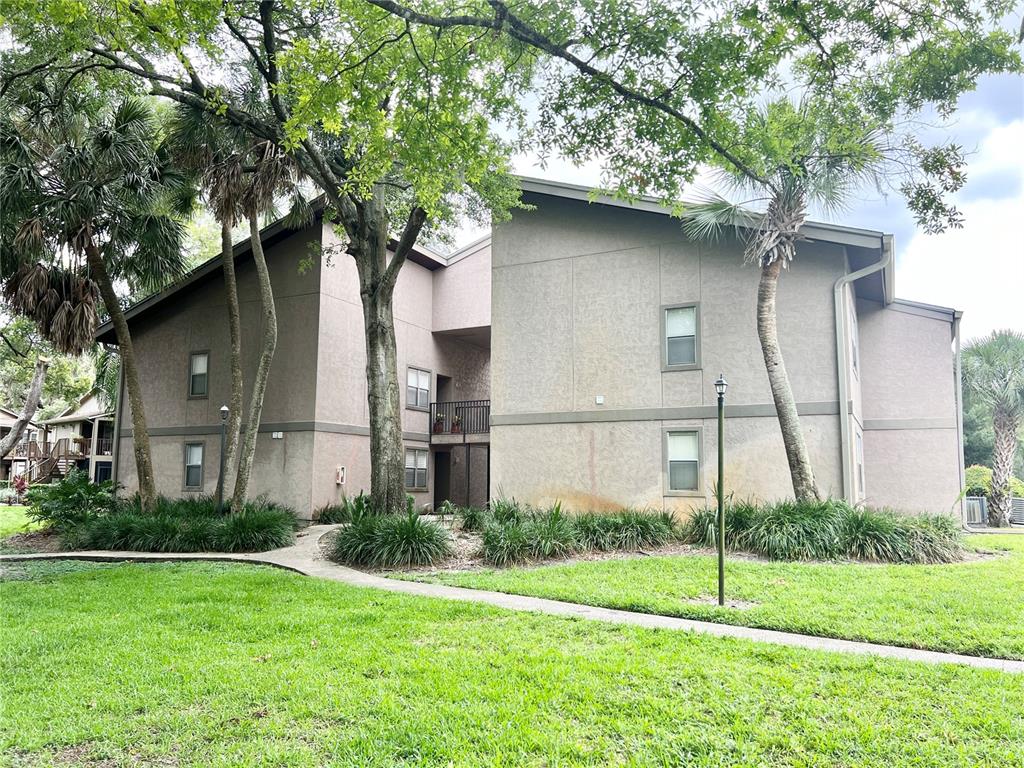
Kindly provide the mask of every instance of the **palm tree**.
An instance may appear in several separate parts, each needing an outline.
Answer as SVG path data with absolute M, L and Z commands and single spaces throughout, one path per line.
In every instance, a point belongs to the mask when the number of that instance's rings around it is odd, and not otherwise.
M 750 117 L 741 140 L 749 166 L 757 169 L 756 177 L 727 165 L 720 174 L 725 186 L 747 198 L 738 204 L 712 192 L 704 200 L 683 209 L 683 230 L 694 239 L 716 238 L 725 227 L 732 227 L 744 242 L 744 260 L 759 265 L 761 272 L 757 296 L 757 332 L 786 451 L 795 497 L 801 501 L 814 501 L 820 497 L 778 337 L 777 324 L 777 288 L 781 273 L 795 258 L 802 227 L 812 205 L 830 213 L 843 208 L 859 185 L 872 178 L 883 156 L 873 134 L 860 128 L 850 134 L 827 108 L 805 104 L 795 105 L 785 100 L 770 103 Z
M 174 168 L 150 102 L 131 96 L 115 104 L 95 92 L 53 88 L 43 79 L 4 106 L 0 126 L 0 268 L 5 292 L 17 310 L 35 319 L 46 337 L 61 351 L 80 350 L 92 345 L 98 314 L 94 296 L 98 293 L 113 324 L 120 350 L 132 416 L 133 440 L 141 503 L 148 510 L 156 497 L 146 417 L 134 347 L 115 284 L 119 280 L 139 289 L 154 286 L 184 271 L 181 218 L 191 210 L 194 197 L 189 180 Z
M 296 187 L 300 174 L 292 158 L 271 142 L 254 139 L 243 131 L 198 109 L 179 105 L 172 120 L 171 139 L 178 161 L 200 174 L 211 209 L 221 225 L 222 249 L 231 343 L 231 369 L 232 393 L 224 464 L 229 472 L 238 461 L 231 507 L 241 509 L 246 499 L 266 387 L 277 341 L 277 319 L 272 287 L 259 232 L 260 214 L 273 210 L 277 197 L 291 195 L 293 205 L 287 220 L 291 226 L 301 226 L 307 220 L 308 208 Z M 233 259 L 232 229 L 242 218 L 247 221 L 264 316 L 261 349 L 247 413 L 245 438 L 240 437 L 244 382 L 241 367 L 241 334 L 237 285 Z
M 992 459 L 993 466 L 992 484 L 989 499 L 989 524 L 996 526 L 1008 525 L 1010 521 L 1009 488 L 1015 454 L 1017 450 L 1018 431 L 1024 418 L 1024 334 L 1009 330 L 993 331 L 989 336 L 972 341 L 963 351 L 962 366 L 964 386 L 991 411 L 994 439 Z

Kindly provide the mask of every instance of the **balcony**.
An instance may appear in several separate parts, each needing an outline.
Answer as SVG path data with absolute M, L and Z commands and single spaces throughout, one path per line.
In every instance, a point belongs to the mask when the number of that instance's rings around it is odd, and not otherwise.
M 478 442 L 489 442 L 490 400 L 472 400 L 466 401 L 434 402 L 430 404 L 431 442 L 439 444 Z

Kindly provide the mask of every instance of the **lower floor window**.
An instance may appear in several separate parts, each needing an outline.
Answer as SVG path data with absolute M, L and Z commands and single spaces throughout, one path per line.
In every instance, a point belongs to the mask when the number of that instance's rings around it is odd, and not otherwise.
M 203 469 L 204 447 L 203 443 L 188 443 L 185 447 L 185 479 L 184 486 L 188 489 L 195 489 L 202 488 L 203 480 Z
M 667 438 L 668 470 L 668 484 L 669 490 L 697 491 L 699 484 L 699 446 L 698 433 L 694 431 L 673 431 L 668 433 Z
M 427 486 L 427 457 L 428 451 L 424 449 L 406 449 L 405 454 L 405 487 L 412 489 L 425 489 Z

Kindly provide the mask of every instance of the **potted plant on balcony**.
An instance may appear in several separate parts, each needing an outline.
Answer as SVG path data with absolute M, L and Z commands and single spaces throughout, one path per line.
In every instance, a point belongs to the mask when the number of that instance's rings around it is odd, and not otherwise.
M 461 415 L 453 415 L 451 422 L 451 433 L 461 433 Z
M 444 417 L 443 413 L 436 413 L 433 425 L 433 433 L 442 433 L 444 430 Z

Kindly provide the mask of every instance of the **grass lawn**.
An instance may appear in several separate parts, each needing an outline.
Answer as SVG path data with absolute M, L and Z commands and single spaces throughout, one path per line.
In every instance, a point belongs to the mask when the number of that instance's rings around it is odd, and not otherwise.
M 266 568 L 205 564 L 91 566 L 52 562 L 20 567 L 22 579 L 0 583 L 1 760 L 13 765 L 154 766 L 826 766 L 1020 766 L 1024 751 L 1024 680 L 1006 673 L 787 649 L 741 641 L 501 611 L 494 608 L 359 589 Z
M 620 559 L 502 570 L 410 574 L 409 578 L 629 610 L 976 655 L 1024 659 L 1024 536 L 991 534 L 969 537 L 970 547 L 1008 551 L 1000 557 L 947 565 L 878 565 L 843 563 L 773 563 L 732 558 L 726 564 L 727 598 L 754 602 L 753 607 L 733 608 L 690 602 L 695 598 L 717 594 L 717 573 L 714 556 L 681 556 Z
M 0 504 L 0 539 L 15 534 L 38 529 L 39 525 L 35 523 L 30 523 L 26 514 L 28 510 L 28 506 L 18 505 L 12 505 Z

